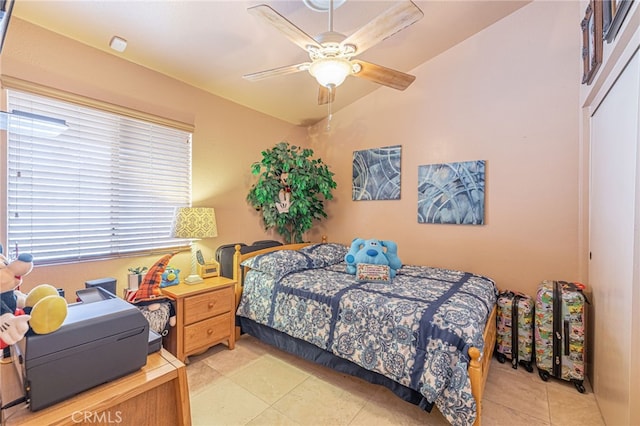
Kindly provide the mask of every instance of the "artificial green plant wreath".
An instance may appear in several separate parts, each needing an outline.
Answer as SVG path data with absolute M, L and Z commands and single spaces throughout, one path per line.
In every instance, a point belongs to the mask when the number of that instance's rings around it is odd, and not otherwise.
M 337 186 L 332 177 L 334 175 L 320 159 L 313 159 L 313 150 L 290 145 L 286 142 L 280 142 L 272 148 L 262 152 L 262 160 L 251 165 L 252 174 L 258 176 L 258 180 L 251 188 L 247 196 L 248 203 L 261 213 L 266 230 L 274 227 L 287 243 L 298 243 L 303 241 L 303 234 L 312 227 L 313 220 L 320 220 L 327 217 L 324 208 L 324 201 L 334 198 L 331 192 Z

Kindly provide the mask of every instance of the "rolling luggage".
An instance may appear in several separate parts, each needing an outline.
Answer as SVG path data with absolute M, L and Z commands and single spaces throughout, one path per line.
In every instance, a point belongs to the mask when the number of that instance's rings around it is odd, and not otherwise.
M 572 382 L 580 393 L 584 393 L 585 389 L 583 385 L 584 377 L 585 323 L 585 305 L 586 299 L 582 292 L 584 284 L 559 281 L 543 281 L 538 288 L 535 306 L 535 341 L 536 363 L 541 379 L 545 381 L 551 376 Z
M 233 259 L 235 251 L 235 245 L 239 244 L 241 247 L 241 252 L 243 254 L 271 247 L 282 245 L 281 242 L 273 240 L 262 240 L 253 242 L 250 246 L 243 243 L 238 243 L 226 244 L 219 247 L 218 248 L 215 253 L 215 257 L 220 266 L 220 276 L 229 278 L 233 278 Z
M 497 358 L 500 363 L 504 363 L 507 358 L 511 359 L 512 368 L 516 369 L 520 363 L 529 373 L 533 372 L 533 335 L 534 301 L 530 296 L 517 292 L 507 290 L 499 294 L 497 302 L 497 332 L 495 349 Z

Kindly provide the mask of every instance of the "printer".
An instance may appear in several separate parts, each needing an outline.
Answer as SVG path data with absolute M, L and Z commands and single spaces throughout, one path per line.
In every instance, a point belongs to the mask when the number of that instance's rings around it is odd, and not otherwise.
M 78 291 L 80 302 L 69 304 L 67 317 L 59 329 L 50 334 L 38 335 L 31 331 L 18 343 L 14 359 L 25 390 L 25 394 L 31 411 L 36 411 L 66 399 L 88 389 L 136 371 L 146 364 L 149 336 L 149 323 L 136 307 L 100 287 Z

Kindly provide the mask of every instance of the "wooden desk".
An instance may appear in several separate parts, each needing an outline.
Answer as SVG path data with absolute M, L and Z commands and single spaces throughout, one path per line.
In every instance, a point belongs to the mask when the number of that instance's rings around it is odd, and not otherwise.
M 19 425 L 24 426 L 96 424 L 149 425 L 191 425 L 190 405 L 185 365 L 166 350 L 162 349 L 147 358 L 147 364 L 137 371 L 121 378 L 88 390 L 50 407 L 34 412 L 29 411 L 24 403 L 5 410 L 1 425 Z M 2 404 L 6 404 L 20 396 L 20 390 L 13 364 L 2 364 L 0 368 Z

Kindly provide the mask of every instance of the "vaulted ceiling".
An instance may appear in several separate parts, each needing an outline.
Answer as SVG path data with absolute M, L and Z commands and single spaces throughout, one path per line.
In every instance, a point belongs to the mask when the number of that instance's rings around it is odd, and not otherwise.
M 312 37 L 329 30 L 328 12 L 312 10 L 301 0 L 252 1 L 178 0 L 113 1 L 103 0 L 17 0 L 13 10 L 14 16 L 127 60 L 162 73 L 219 96 L 294 124 L 311 125 L 327 116 L 327 105 L 318 105 L 318 84 L 308 72 L 300 72 L 251 82 L 241 77 L 245 74 L 308 61 L 308 54 L 285 37 L 272 26 L 247 12 L 248 8 L 264 2 Z M 413 69 L 525 5 L 530 1 L 511 1 L 455 0 L 435 1 L 413 0 L 425 15 L 422 19 L 367 50 L 357 58 L 410 74 Z M 334 30 L 348 36 L 398 2 L 394 1 L 348 0 L 335 10 L 333 21 Z M 337 88 L 335 102 L 331 105 L 334 112 L 376 90 L 404 93 L 412 90 L 412 85 L 402 92 L 359 78 L 350 77 Z M 109 43 L 114 35 L 127 40 L 127 49 L 120 53 L 110 48 Z M 329 0 L 307 0 L 321 5 Z

